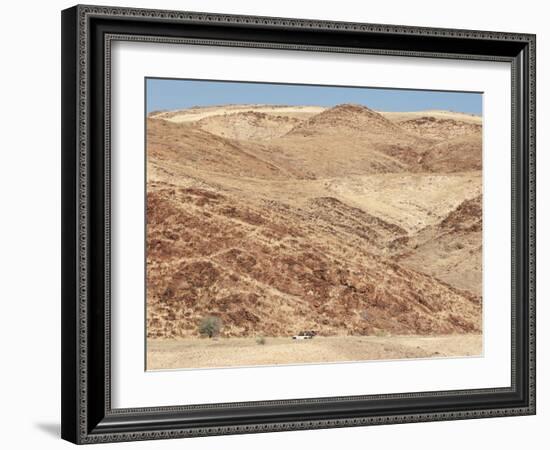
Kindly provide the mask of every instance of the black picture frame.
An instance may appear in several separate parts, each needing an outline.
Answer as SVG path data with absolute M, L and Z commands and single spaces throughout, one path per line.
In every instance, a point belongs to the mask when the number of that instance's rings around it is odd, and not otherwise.
M 525 34 L 244 16 L 78 5 L 62 12 L 62 438 L 78 444 L 198 436 L 461 419 L 535 414 L 535 35 Z M 203 405 L 118 409 L 111 408 L 110 373 L 111 364 L 110 343 L 110 121 L 110 44 L 115 40 L 133 40 L 163 43 L 192 42 L 198 45 L 217 45 L 321 51 L 510 62 L 512 69 L 512 211 L 512 361 L 511 386 L 503 388 L 306 399 Z

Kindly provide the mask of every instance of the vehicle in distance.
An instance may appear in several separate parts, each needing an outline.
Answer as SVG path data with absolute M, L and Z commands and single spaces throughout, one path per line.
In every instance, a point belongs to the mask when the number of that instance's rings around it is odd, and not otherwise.
M 303 340 L 312 339 L 317 333 L 314 331 L 302 331 L 296 335 L 295 335 L 291 338 L 294 340 Z

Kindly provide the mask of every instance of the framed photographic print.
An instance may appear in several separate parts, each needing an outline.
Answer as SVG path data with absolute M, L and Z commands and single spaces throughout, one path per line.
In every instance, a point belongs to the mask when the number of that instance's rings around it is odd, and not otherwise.
M 89 6 L 76 6 L 62 12 L 62 267 L 62 437 L 76 444 L 535 414 L 535 35 Z

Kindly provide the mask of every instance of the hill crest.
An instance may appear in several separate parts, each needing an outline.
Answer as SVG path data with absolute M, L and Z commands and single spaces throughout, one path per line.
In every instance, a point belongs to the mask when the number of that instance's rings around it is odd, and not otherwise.
M 384 117 L 379 113 L 365 106 L 356 104 L 340 104 L 323 111 L 311 117 L 298 125 L 287 134 L 290 135 L 302 135 L 306 136 L 316 134 L 334 133 L 344 129 L 352 130 L 363 133 L 381 133 L 393 131 L 399 131 L 400 127 Z

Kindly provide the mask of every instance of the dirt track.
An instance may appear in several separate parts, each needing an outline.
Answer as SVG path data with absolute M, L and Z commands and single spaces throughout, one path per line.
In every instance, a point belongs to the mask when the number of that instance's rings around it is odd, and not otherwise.
M 172 340 L 148 339 L 147 344 L 147 370 L 191 368 L 317 363 L 414 358 L 432 358 L 470 356 L 478 356 L 482 354 L 482 336 L 477 334 L 434 336 L 391 336 L 377 337 L 373 336 L 363 337 L 352 336 L 338 337 L 317 337 L 309 341 L 294 341 L 290 338 L 272 338 L 266 337 L 264 345 L 258 344 L 255 338 L 221 338 L 217 340 L 195 338 Z

